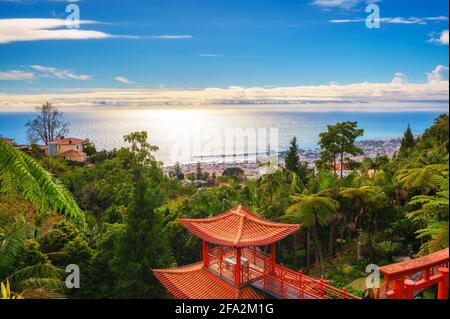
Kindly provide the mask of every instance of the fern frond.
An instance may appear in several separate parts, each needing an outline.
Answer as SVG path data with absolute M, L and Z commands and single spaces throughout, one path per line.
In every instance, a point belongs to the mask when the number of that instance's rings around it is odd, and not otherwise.
M 60 181 L 56 179 L 48 172 L 39 165 L 34 159 L 24 152 L 17 150 L 6 142 L 0 140 L 0 193 L 14 195 L 19 191 L 23 194 L 26 199 L 31 201 L 35 206 L 44 211 L 49 207 L 57 211 L 62 213 L 71 219 L 78 222 L 83 223 L 85 219 L 84 214 L 78 206 L 73 197 Z

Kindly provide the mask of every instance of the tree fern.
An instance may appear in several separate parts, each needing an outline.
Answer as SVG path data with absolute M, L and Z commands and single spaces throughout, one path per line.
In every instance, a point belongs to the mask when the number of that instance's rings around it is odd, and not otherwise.
M 65 188 L 61 182 L 56 179 L 48 172 L 44 169 L 31 157 L 25 153 L 16 149 L 4 141 L 0 140 L 0 194 L 6 194 L 13 195 L 19 192 L 23 194 L 26 199 L 29 200 L 42 211 L 51 208 L 59 212 L 76 221 L 83 222 L 85 217 L 83 213 L 78 206 L 70 192 Z
M 424 167 L 407 169 L 403 169 L 398 172 L 395 177 L 396 181 L 402 188 L 406 190 L 410 190 L 414 189 L 419 190 L 424 194 L 427 194 L 434 190 L 439 189 L 442 184 L 442 179 L 448 178 L 448 165 L 444 164 L 434 164 L 432 165 L 428 165 Z
M 2 237 L 0 243 L 0 279 L 6 276 L 15 270 L 17 266 L 17 261 L 21 254 L 22 253 L 23 243 L 27 236 L 26 226 L 24 221 L 21 219 L 14 223 L 10 229 L 2 231 Z

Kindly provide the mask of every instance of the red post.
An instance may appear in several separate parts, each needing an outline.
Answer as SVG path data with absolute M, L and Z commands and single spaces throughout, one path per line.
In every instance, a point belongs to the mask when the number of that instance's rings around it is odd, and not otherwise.
M 347 289 L 345 287 L 341 290 L 343 290 L 343 299 L 347 299 Z
M 413 299 L 415 283 L 414 281 L 408 279 L 404 281 L 403 299 Z
M 204 239 L 202 242 L 202 249 L 203 263 L 203 267 L 209 267 L 209 261 L 208 250 L 207 243 Z
M 429 281 L 430 279 L 430 275 L 431 271 L 430 273 L 430 268 L 428 268 L 424 270 L 424 278 L 422 278 L 426 281 Z
M 242 273 L 241 268 L 241 248 L 237 248 L 236 261 L 236 281 L 235 281 L 237 286 L 240 287 L 241 285 L 241 277 Z
M 442 276 L 441 280 L 439 281 L 438 288 L 438 299 L 448 299 L 449 281 L 449 269 L 447 268 L 440 268 L 439 271 Z
M 402 278 L 398 279 L 395 279 L 393 282 L 393 288 L 394 292 L 393 299 L 403 299 L 404 291 L 404 279 Z
M 276 271 L 275 270 L 276 258 L 276 243 L 272 243 L 271 246 L 271 264 L 272 272 Z

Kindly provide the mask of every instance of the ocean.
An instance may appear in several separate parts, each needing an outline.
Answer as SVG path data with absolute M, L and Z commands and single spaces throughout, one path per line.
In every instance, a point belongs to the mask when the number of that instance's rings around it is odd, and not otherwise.
M 233 154 L 237 156 L 256 153 L 261 154 L 268 150 L 275 152 L 286 150 L 292 137 L 297 137 L 301 149 L 314 149 L 318 147 L 319 135 L 329 125 L 344 121 L 357 121 L 360 128 L 365 129 L 365 135 L 359 140 L 384 140 L 402 136 L 409 123 L 415 135 L 420 134 L 431 125 L 439 113 L 435 112 L 369 113 L 350 113 L 344 112 L 322 113 L 309 113 L 278 109 L 272 110 L 239 109 L 223 107 L 224 108 L 204 109 L 195 108 L 189 109 L 103 109 L 63 110 L 63 119 L 70 123 L 70 136 L 89 139 L 100 149 L 113 149 L 124 145 L 123 136 L 132 132 L 144 130 L 148 132 L 151 144 L 157 145 L 160 149 L 155 156 L 167 166 L 177 161 L 184 163 L 202 160 L 216 160 L 223 156 Z M 14 138 L 18 144 L 27 143 L 25 123 L 36 114 L 32 112 L 0 112 L 0 136 Z

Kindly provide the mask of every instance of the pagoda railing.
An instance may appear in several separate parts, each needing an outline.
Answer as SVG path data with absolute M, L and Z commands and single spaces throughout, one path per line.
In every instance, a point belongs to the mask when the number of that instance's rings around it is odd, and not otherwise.
M 245 257 L 246 262 L 241 268 L 241 278 L 240 282 L 244 284 L 251 284 L 272 295 L 275 297 L 283 299 L 358 299 L 360 298 L 349 293 L 344 289 L 339 289 L 330 285 L 328 281 L 307 276 L 300 272 L 292 270 L 280 264 L 273 263 L 271 256 L 267 254 L 255 247 L 241 249 L 242 257 Z M 209 268 L 223 278 L 235 283 L 236 273 L 236 267 L 224 261 L 228 258 L 236 255 L 236 249 L 228 247 L 218 247 L 213 249 L 209 250 L 208 255 L 210 264 Z
M 424 286 L 429 286 L 424 284 L 431 279 L 434 279 L 440 275 L 440 269 L 449 267 L 449 262 L 444 262 L 441 264 L 436 265 L 429 267 L 425 267 L 418 271 L 411 273 L 405 275 L 396 279 L 401 279 L 402 282 L 409 281 L 409 285 L 413 287 L 411 295 L 413 296 L 422 290 Z M 399 286 L 395 286 L 395 279 L 387 279 L 381 286 L 375 290 L 375 297 L 378 299 L 393 298 L 397 299 L 402 298 L 396 290 L 400 289 L 404 290 L 403 283 L 400 288 Z

